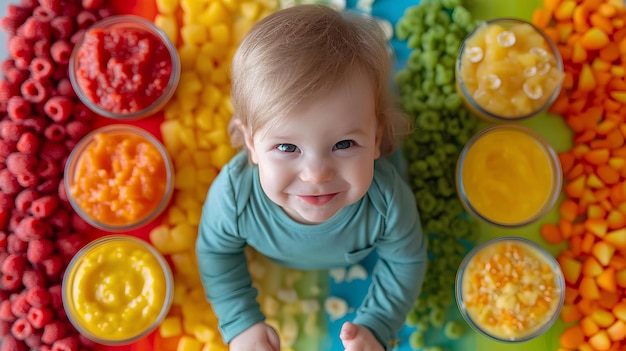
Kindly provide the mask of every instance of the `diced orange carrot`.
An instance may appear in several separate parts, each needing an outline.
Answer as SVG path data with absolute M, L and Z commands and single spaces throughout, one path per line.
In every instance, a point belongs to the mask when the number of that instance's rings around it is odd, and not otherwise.
M 533 12 L 531 20 L 534 25 L 542 29 L 548 27 L 552 19 L 552 13 L 549 11 L 543 8 L 538 8 L 533 11 Z
M 599 57 L 609 62 L 611 62 L 615 61 L 620 58 L 620 54 L 618 45 L 616 43 L 610 42 L 609 42 L 606 46 L 599 51 Z
M 612 324 L 615 320 L 615 316 L 609 311 L 602 308 L 597 308 L 589 315 L 594 322 L 601 328 L 606 328 Z
M 585 229 L 587 230 L 598 237 L 603 237 L 606 233 L 608 229 L 608 225 L 604 219 L 602 218 L 587 218 L 584 222 Z
M 568 171 L 565 178 L 570 181 L 573 179 L 578 177 L 584 173 L 584 165 L 581 163 L 575 163 L 573 167 Z
M 610 155 L 610 151 L 607 149 L 594 149 L 596 150 L 591 150 L 587 152 L 583 155 L 583 159 L 589 163 L 593 165 L 597 165 L 606 164 L 608 160 Z
M 626 288 L 626 268 L 619 270 L 616 273 L 616 285 L 622 288 Z
M 598 276 L 604 271 L 604 267 L 592 256 L 588 256 L 583 262 L 582 267 L 582 273 L 583 275 L 589 277 L 593 277 L 591 278 Z
M 626 228 L 619 229 L 613 230 L 609 232 L 604 236 L 603 240 L 610 244 L 614 247 L 619 250 L 626 250 Z
M 626 302 L 622 301 L 614 306 L 612 310 L 612 313 L 619 319 L 626 322 Z
M 583 235 L 582 240 L 580 246 L 580 251 L 583 253 L 587 254 L 591 253 L 593 247 L 595 242 L 596 242 L 596 236 L 589 232 L 588 232 Z
M 578 290 L 577 289 L 570 286 L 566 286 L 565 291 L 564 303 L 567 304 L 574 304 L 574 303 L 579 296 Z
M 610 19 L 607 18 L 598 13 L 592 13 L 589 18 L 589 20 L 592 26 L 599 29 L 604 32 L 607 36 L 609 36 L 613 33 L 614 29 L 613 25 Z
M 577 256 L 581 254 L 582 252 L 581 245 L 582 247 L 582 241 L 583 235 L 575 235 L 577 236 L 572 236 L 569 240 L 569 245 L 572 252 Z
M 576 6 L 576 1 L 574 0 L 564 0 L 560 2 L 560 3 L 554 10 L 553 17 L 558 20 L 567 20 L 572 18 L 573 17 L 573 13 Z
M 575 159 L 572 153 L 570 152 L 562 152 L 558 154 L 558 155 L 561 167 L 563 174 L 567 173 L 573 166 L 575 161 Z M 595 134 L 594 132 L 594 136 L 595 138 Z
M 595 139 L 596 135 L 596 131 L 588 129 L 586 129 L 574 136 L 574 142 L 577 143 L 587 143 Z
M 581 274 L 582 264 L 581 262 L 575 259 L 559 256 L 558 260 L 562 269 L 564 276 L 565 281 L 571 284 L 576 284 Z
M 574 350 L 578 349 L 578 348 L 584 341 L 584 337 L 582 329 L 579 325 L 572 325 L 564 330 L 560 336 L 559 341 L 561 346 L 567 349 Z
M 583 6 L 576 6 L 572 15 L 572 19 L 574 26 L 574 28 L 577 33 L 583 33 L 587 31 L 590 27 L 588 21 L 589 15 L 589 11 L 587 7 Z
M 619 271 L 625 268 L 626 268 L 626 257 L 623 252 L 621 254 L 615 255 L 612 257 L 609 263 L 609 266 L 613 268 L 617 271 Z
M 566 199 L 560 204 L 559 208 L 559 212 L 562 218 L 564 218 L 569 221 L 572 222 L 575 220 L 578 215 L 578 206 L 576 202 L 570 199 Z
M 583 63 L 579 76 L 578 81 L 577 90 L 587 92 L 593 91 L 596 87 L 596 81 L 592 70 L 588 63 Z
M 621 296 L 618 294 L 604 290 L 600 290 L 600 297 L 598 300 L 598 305 L 603 308 L 607 310 L 611 310 L 619 301 Z
M 580 198 L 582 195 L 585 188 L 586 179 L 586 175 L 581 175 L 572 180 L 565 185 L 564 188 L 565 193 L 571 198 Z
M 572 222 L 564 218 L 560 218 L 558 224 L 558 228 L 563 238 L 563 239 L 567 239 L 571 237 L 573 233 L 573 226 Z
M 613 17 L 617 12 L 617 9 L 612 4 L 608 3 L 603 3 L 598 6 L 596 12 L 602 16 L 609 18 Z
M 615 129 L 608 133 L 606 137 L 608 142 L 611 149 L 615 149 L 624 145 L 624 137 L 619 129 Z M 609 99 L 607 99 L 607 101 L 612 101 Z
M 582 316 L 582 315 L 576 306 L 572 304 L 564 304 L 561 309 L 560 313 L 560 317 L 563 322 L 566 323 L 570 323 L 578 321 Z
M 592 277 L 583 277 L 580 283 L 579 288 L 581 296 L 585 299 L 594 300 L 598 299 L 600 292 L 597 285 L 595 281 Z
M 597 241 L 593 246 L 591 252 L 596 259 L 604 266 L 607 266 L 615 252 L 616 248 L 606 242 L 602 241 Z
M 562 0 L 543 0 L 543 8 L 550 13 L 553 13 L 559 5 L 561 1 Z
M 606 219 L 607 221 L 608 227 L 609 229 L 613 229 L 622 228 L 626 226 L 626 216 L 617 210 L 611 210 L 608 214 Z
M 608 328 L 607 329 L 607 333 L 609 337 L 612 341 L 620 341 L 626 339 L 626 322 L 623 321 L 618 319 Z
M 607 267 L 601 274 L 596 277 L 596 282 L 599 287 L 611 293 L 615 293 L 617 289 L 615 271 L 612 267 Z
M 620 176 L 619 172 L 610 166 L 608 165 L 600 165 L 597 169 L 597 174 L 604 184 L 609 185 L 615 184 L 616 183 L 620 180 Z
M 550 223 L 546 223 L 541 226 L 540 231 L 541 235 L 548 243 L 553 244 L 557 244 L 561 243 L 564 239 L 557 225 Z
M 590 316 L 598 307 L 598 305 L 597 300 L 592 300 L 584 298 L 581 298 L 576 304 L 582 314 L 586 316 L 582 318 L 580 322 L 584 330 L 586 328 L 582 325 L 584 320 L 588 318 L 591 319 L 587 316 Z M 593 320 L 590 321 L 594 324 Z M 584 335 L 588 336 L 590 335 L 586 334 Z
M 582 46 L 588 50 L 599 50 L 606 46 L 610 41 L 610 40 L 606 32 L 599 28 L 594 26 L 589 29 L 584 33 L 582 34 L 581 38 L 581 42 Z
M 609 350 L 611 346 L 611 342 L 605 330 L 600 330 L 595 334 L 590 337 L 588 341 L 589 344 L 594 350 L 599 351 L 607 351 Z

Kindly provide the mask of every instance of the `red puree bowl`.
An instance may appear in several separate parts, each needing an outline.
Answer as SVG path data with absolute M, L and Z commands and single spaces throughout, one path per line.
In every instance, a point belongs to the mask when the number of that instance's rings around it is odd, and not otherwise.
M 69 75 L 71 83 L 79 99 L 93 111 L 102 116 L 118 120 L 133 120 L 151 115 L 160 110 L 172 96 L 179 82 L 181 66 L 177 50 L 165 33 L 153 23 L 140 17 L 131 15 L 118 15 L 106 18 L 92 25 L 75 45 L 69 61 Z

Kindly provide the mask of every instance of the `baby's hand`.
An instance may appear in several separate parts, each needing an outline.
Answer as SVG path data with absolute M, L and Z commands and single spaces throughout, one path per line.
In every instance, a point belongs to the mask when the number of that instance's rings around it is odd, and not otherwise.
M 340 335 L 345 351 L 382 351 L 384 350 L 382 346 L 368 328 L 348 322 L 345 322 L 342 327 Z
M 229 347 L 229 351 L 280 351 L 280 341 L 277 332 L 271 327 L 263 322 L 259 322 L 244 331 L 231 340 Z

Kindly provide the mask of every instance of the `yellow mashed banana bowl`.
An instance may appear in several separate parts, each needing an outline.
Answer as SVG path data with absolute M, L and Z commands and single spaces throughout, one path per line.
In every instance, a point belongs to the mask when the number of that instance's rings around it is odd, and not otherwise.
M 131 343 L 147 335 L 155 329 L 165 317 L 171 306 L 173 295 L 173 276 L 168 264 L 161 254 L 149 244 L 141 239 L 125 235 L 109 235 L 93 241 L 78 252 L 69 264 L 63 280 L 62 293 L 64 307 L 69 320 L 79 332 L 93 341 L 107 345 L 122 345 Z
M 529 128 L 517 125 L 508 125 L 504 124 L 487 128 L 476 134 L 466 145 L 462 151 L 457 162 L 456 181 L 459 196 L 464 206 L 469 213 L 489 223 L 505 227 L 517 227 L 527 225 L 544 216 L 555 204 L 562 186 L 562 172 L 558 157 L 550 145 L 537 133 Z

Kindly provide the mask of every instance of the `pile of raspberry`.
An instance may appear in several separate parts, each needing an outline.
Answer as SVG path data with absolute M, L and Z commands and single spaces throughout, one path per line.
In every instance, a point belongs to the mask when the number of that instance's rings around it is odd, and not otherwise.
M 81 335 L 70 324 L 64 312 L 61 295 L 62 277 L 69 262 L 75 253 L 86 244 L 89 225 L 76 215 L 69 205 L 63 185 L 63 171 L 67 157 L 80 138 L 92 130 L 92 122 L 96 116 L 77 99 L 68 77 L 68 63 L 73 46 L 87 28 L 100 19 L 114 14 L 104 0 L 21 0 L 19 4 L 8 5 L 6 16 L 0 20 L 0 28 L 8 34 L 7 46 L 9 55 L 1 64 L 0 91 L 0 351 L 75 351 L 91 349 L 95 344 Z

